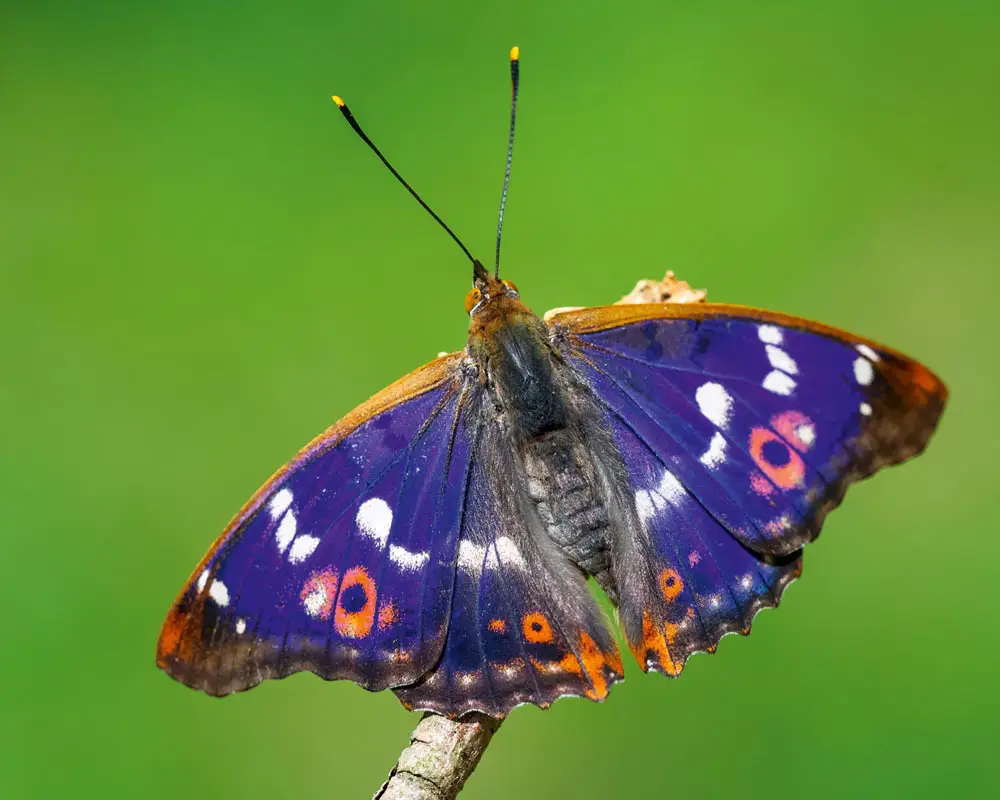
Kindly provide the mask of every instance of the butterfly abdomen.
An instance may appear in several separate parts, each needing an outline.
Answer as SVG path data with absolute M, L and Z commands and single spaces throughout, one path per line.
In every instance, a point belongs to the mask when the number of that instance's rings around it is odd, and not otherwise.
M 594 576 L 613 600 L 617 594 L 610 560 L 616 515 L 609 513 L 604 486 L 595 459 L 611 446 L 609 437 L 591 437 L 602 418 L 590 390 L 573 377 L 553 347 L 549 328 L 516 299 L 505 295 L 472 319 L 469 351 L 487 378 L 485 382 L 499 412 L 497 446 L 508 452 L 508 467 L 495 476 L 500 484 L 517 487 L 518 507 L 529 529 L 544 540 L 543 546 L 554 546 L 561 554 L 554 559 L 589 576 Z
M 527 478 L 528 497 L 534 502 L 536 511 L 550 537 L 570 559 L 586 573 L 595 576 L 603 583 L 610 582 L 610 520 L 596 487 L 593 468 L 581 442 L 569 429 L 563 429 L 540 436 L 524 446 L 522 457 Z

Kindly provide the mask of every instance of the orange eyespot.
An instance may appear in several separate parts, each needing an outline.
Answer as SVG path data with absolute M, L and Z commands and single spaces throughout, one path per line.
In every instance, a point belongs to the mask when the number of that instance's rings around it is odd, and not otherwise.
M 473 309 L 481 300 L 481 292 L 478 288 L 474 288 L 466 294 L 465 303 L 465 308 L 466 312 L 471 314 Z
M 532 612 L 525 615 L 522 619 L 522 630 L 525 640 L 532 643 L 551 643 L 553 640 L 553 634 L 551 626 L 545 615 L 540 612 Z
M 334 626 L 338 634 L 344 638 L 365 638 L 371 630 L 374 621 L 377 596 L 377 586 L 363 566 L 356 566 L 346 571 L 342 580 L 334 611 Z
M 515 284 L 511 281 L 505 279 L 501 281 L 504 286 L 509 290 L 515 293 L 519 293 L 517 288 Z

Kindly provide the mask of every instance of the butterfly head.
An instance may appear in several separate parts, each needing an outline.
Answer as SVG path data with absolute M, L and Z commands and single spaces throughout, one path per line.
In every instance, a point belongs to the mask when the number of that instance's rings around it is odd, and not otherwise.
M 465 297 L 465 309 L 468 314 L 473 317 L 482 312 L 487 308 L 501 302 L 519 299 L 519 293 L 514 283 L 508 280 L 501 280 L 488 272 L 477 259 L 474 263 L 474 287 Z

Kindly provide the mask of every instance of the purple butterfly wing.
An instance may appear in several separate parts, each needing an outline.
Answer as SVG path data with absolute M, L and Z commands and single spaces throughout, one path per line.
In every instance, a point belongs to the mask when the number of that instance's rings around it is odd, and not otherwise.
M 198 567 L 169 612 L 158 643 L 157 661 L 172 677 L 216 696 L 249 688 L 264 680 L 307 669 L 327 679 L 348 678 L 371 690 L 411 683 L 432 668 L 441 655 L 452 599 L 458 541 L 472 455 L 471 444 L 458 423 L 461 406 L 460 353 L 431 363 L 379 394 L 310 444 L 286 467 L 279 471 L 233 520 Z
M 903 356 L 838 330 L 789 317 L 737 307 L 705 305 L 689 306 L 625 306 L 561 314 L 551 320 L 565 358 L 583 376 L 603 404 L 634 493 L 640 533 L 616 543 L 615 563 L 643 566 L 618 572 L 621 620 L 640 665 L 677 675 L 690 652 L 712 649 L 724 633 L 747 630 L 757 609 L 776 605 L 783 589 L 800 571 L 799 549 L 818 535 L 825 514 L 839 503 L 848 483 L 918 453 L 926 444 L 946 401 L 946 388 L 928 370 Z
M 467 511 L 460 537 L 454 595 L 444 652 L 437 667 L 419 683 L 394 690 L 406 706 L 457 716 L 475 709 L 501 718 L 516 705 L 528 702 L 545 708 L 562 696 L 581 696 L 603 701 L 613 684 L 624 677 L 620 653 L 582 574 L 543 532 L 528 530 L 536 515 L 524 512 L 512 478 L 517 472 L 511 451 L 497 417 L 480 411 L 476 400 L 469 400 L 468 416 L 475 428 L 476 453 L 470 477 Z

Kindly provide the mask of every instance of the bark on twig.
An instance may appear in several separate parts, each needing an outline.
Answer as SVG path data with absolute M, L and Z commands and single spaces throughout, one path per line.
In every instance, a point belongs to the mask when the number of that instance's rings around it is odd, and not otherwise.
M 476 713 L 454 720 L 432 713 L 426 713 L 412 734 L 410 744 L 401 754 L 388 779 L 374 796 L 372 800 L 454 800 L 478 764 L 502 720 Z M 672 271 L 668 271 L 662 281 L 640 280 L 632 291 L 615 304 L 654 303 L 692 303 L 705 301 L 706 291 L 692 289 L 687 282 L 677 280 Z M 555 314 L 573 308 L 558 308 L 545 313 L 546 320 Z
M 477 765 L 493 735 L 500 726 L 501 720 L 478 713 L 468 715 L 457 721 L 432 713 L 426 713 L 412 734 L 410 745 L 402 752 L 387 781 L 374 796 L 373 800 L 454 800 Z

